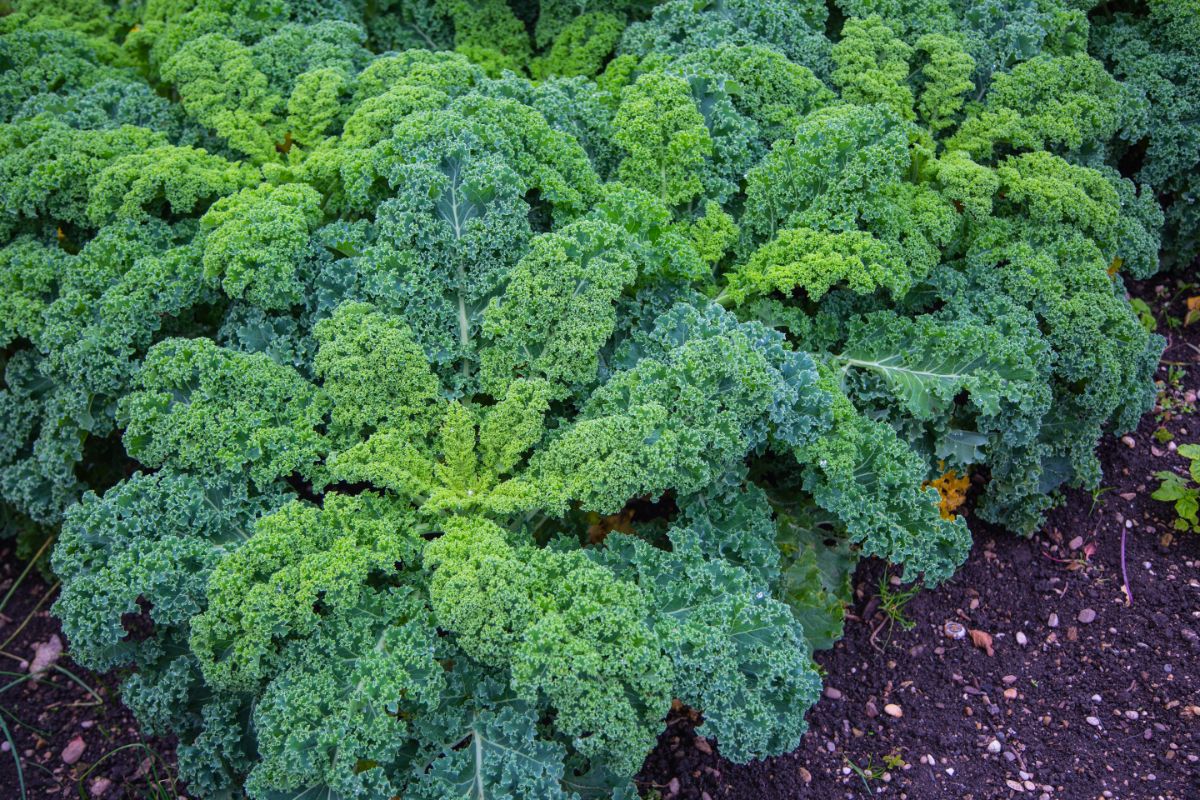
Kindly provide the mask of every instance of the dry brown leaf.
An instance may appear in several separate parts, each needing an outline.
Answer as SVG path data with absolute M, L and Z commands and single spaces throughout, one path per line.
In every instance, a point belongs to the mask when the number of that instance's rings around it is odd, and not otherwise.
M 631 523 L 635 513 L 633 508 L 628 508 L 616 514 L 601 517 L 594 513 L 589 515 L 588 539 L 590 544 L 601 544 L 610 532 L 615 531 L 631 534 L 635 531 Z
M 988 656 L 994 656 L 993 641 L 992 635 L 984 631 L 975 629 L 969 631 L 973 645 L 978 648 L 985 650 Z

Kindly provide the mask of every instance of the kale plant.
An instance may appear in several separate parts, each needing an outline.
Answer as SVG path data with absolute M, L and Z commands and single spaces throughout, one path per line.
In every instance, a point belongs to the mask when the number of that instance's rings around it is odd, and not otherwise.
M 1133 427 L 1155 398 L 1151 377 L 1163 343 L 1131 311 L 1122 280 L 1158 269 L 1164 199 L 1171 258 L 1194 254 L 1195 137 L 1187 134 L 1198 45 L 1193 0 L 1094 15 L 1066 0 L 931 0 L 926 3 L 699 0 L 507 3 L 502 0 L 184 0 L 13 2 L 0 19 L 0 502 L 5 528 L 59 532 L 52 563 L 64 586 L 55 608 L 77 659 L 92 669 L 124 669 L 123 697 L 148 732 L 177 735 L 180 774 L 200 798 L 623 798 L 675 699 L 704 713 L 702 732 L 738 762 L 793 750 L 821 687 L 811 652 L 838 639 L 853 565 L 869 555 L 903 566 L 906 580 L 933 585 L 952 576 L 971 545 L 958 505 L 975 475 L 974 514 L 1022 533 L 1033 530 L 1061 487 L 1097 485 L 1099 436 Z

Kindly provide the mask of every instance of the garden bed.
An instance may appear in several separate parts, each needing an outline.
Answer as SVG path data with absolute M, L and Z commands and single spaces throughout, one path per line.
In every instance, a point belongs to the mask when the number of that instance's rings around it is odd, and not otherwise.
M 809 713 L 810 730 L 800 748 L 790 755 L 742 766 L 724 762 L 715 746 L 694 736 L 695 716 L 676 713 L 638 779 L 646 795 L 701 800 L 865 797 L 930 798 L 1188 798 L 1200 795 L 1200 536 L 1171 532 L 1171 507 L 1151 499 L 1155 471 L 1180 468 L 1184 461 L 1154 433 L 1164 426 L 1177 442 L 1195 441 L 1200 417 L 1178 412 L 1160 422 L 1161 408 L 1128 437 L 1103 442 L 1104 488 L 1096 493 L 1074 491 L 1035 537 L 1024 540 L 976 523 L 972 556 L 954 579 L 901 605 L 894 585 L 880 598 L 879 585 L 888 578 L 878 561 L 860 567 L 844 640 L 817 658 L 827 675 L 825 698 Z M 9 736 L 0 729 L 0 787 L 16 798 L 23 780 L 28 798 L 180 796 L 171 776 L 172 743 L 142 737 L 115 693 L 115 680 L 80 669 L 63 655 L 39 682 L 21 679 L 39 647 L 60 634 L 48 610 L 53 590 L 35 571 L 20 579 L 22 567 L 8 550 L 0 556 L 0 593 L 17 584 L 0 617 L 7 687 L 0 696 L 0 711 Z M 1186 403 L 1200 388 L 1200 325 L 1172 330 L 1160 375 L 1168 405 Z M 1164 290 L 1149 284 L 1134 290 L 1159 310 L 1158 317 L 1182 316 L 1181 295 L 1162 302 Z M 965 628 L 962 639 L 947 637 L 948 622 Z

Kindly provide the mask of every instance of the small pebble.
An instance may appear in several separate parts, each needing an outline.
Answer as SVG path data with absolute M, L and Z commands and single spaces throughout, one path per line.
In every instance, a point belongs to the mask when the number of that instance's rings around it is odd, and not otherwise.
M 1099 727 L 1101 723 L 1098 717 L 1092 716 L 1086 717 L 1086 722 L 1090 725 L 1094 727 Z
M 668 796 L 673 796 L 679 793 L 681 784 L 678 778 L 673 777 L 668 784 Z
M 89 792 L 93 798 L 100 798 L 104 796 L 112 786 L 112 781 L 105 777 L 98 777 L 90 784 Z
M 0 742 L 0 752 L 6 753 L 11 751 L 11 744 L 7 741 L 3 741 L 5 742 Z
M 1058 627 L 1059 623 L 1059 619 L 1057 614 L 1052 612 L 1049 616 L 1047 623 L 1049 627 L 1054 628 Z
M 1124 713 L 1127 719 L 1135 721 L 1139 719 L 1139 713 L 1135 710 L 1128 710 Z
M 1006 685 L 1011 685 L 1016 683 L 1018 679 L 1015 675 L 1006 675 L 1002 677 L 1002 682 Z
M 54 666 L 61 656 L 63 651 L 63 643 L 57 634 L 51 636 L 47 642 L 35 644 L 35 656 L 30 663 L 28 668 L 33 677 L 39 677 L 45 674 L 50 668 Z
M 1136 447 L 1136 443 L 1134 439 L 1129 435 L 1121 436 L 1121 442 L 1127 446 L 1127 447 L 1132 449 Z
M 903 716 L 903 712 L 900 706 L 893 703 L 889 703 L 884 706 L 883 711 L 888 715 L 894 718 L 900 718 Z
M 1077 536 L 1069 542 L 1069 546 L 1071 550 L 1076 550 L 1082 547 L 1084 540 L 1082 536 Z
M 993 738 L 988 744 L 986 749 L 989 753 L 996 754 L 1000 753 L 1002 747 L 999 741 Z
M 64 763 L 68 765 L 72 765 L 78 762 L 82 756 L 85 749 L 86 745 L 82 737 L 75 736 L 64 748 L 61 754 L 61 758 Z
M 1024 791 L 1024 787 L 1018 782 L 1014 780 L 1007 778 L 1005 782 L 1009 789 L 1020 793 Z
M 1096 616 L 1096 612 L 1090 608 L 1085 608 L 1079 612 L 1077 619 L 1081 624 L 1089 624 L 1095 620 Z
M 1028 643 L 1028 639 L 1026 635 L 1022 631 L 1018 631 L 1015 636 L 1016 640 L 1019 645 L 1024 646 Z
M 825 697 L 832 700 L 840 700 L 843 695 L 839 690 L 831 686 L 825 688 L 824 693 Z

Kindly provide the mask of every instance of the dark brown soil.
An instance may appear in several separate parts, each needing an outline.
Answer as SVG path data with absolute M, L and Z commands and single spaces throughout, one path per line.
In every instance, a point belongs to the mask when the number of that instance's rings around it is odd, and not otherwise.
M 173 748 L 170 742 L 142 738 L 130 713 L 120 701 L 115 690 L 119 680 L 112 676 L 99 676 L 76 665 L 64 654 L 38 682 L 29 679 L 28 669 L 38 646 L 61 634 L 57 621 L 49 614 L 54 589 L 34 570 L 23 578 L 0 614 L 0 723 L 0 799 L 19 800 L 22 796 L 22 779 L 28 800 L 56 798 L 94 798 L 98 800 L 174 800 L 179 793 L 173 783 Z M 7 593 L 24 568 L 8 548 L 0 549 L 0 598 Z M 64 752 L 77 737 L 84 747 L 74 764 L 64 762 Z M 21 768 L 12 754 L 14 742 Z
M 816 659 L 828 674 L 826 696 L 808 715 L 810 730 L 797 752 L 747 765 L 729 764 L 704 743 L 697 747 L 692 718 L 676 715 L 640 775 L 641 788 L 670 800 L 780 800 L 885 797 L 903 800 L 1021 798 L 1080 800 L 1095 798 L 1193 800 L 1200 797 L 1200 535 L 1171 533 L 1171 506 L 1151 499 L 1157 470 L 1185 468 L 1185 461 L 1152 435 L 1163 423 L 1179 443 L 1200 441 L 1200 416 L 1192 409 L 1179 414 L 1178 403 L 1200 389 L 1200 323 L 1172 334 L 1158 377 L 1164 384 L 1165 407 L 1144 418 L 1136 434 L 1101 443 L 1105 489 L 1098 495 L 1073 490 L 1036 536 L 1027 540 L 974 523 L 975 547 L 958 576 L 938 589 L 919 593 L 902 611 L 912 630 L 888 620 L 877 597 L 883 565 L 863 563 L 855 577 L 856 603 L 843 640 Z M 958 640 L 946 637 L 947 621 L 981 633 Z M 1134 289 L 1156 308 L 1163 302 L 1148 285 Z M 1123 534 L 1131 604 L 1123 588 L 1121 552 Z M 1187 373 L 1169 387 L 1172 362 Z M 1182 318 L 1181 299 L 1173 298 L 1166 310 Z

